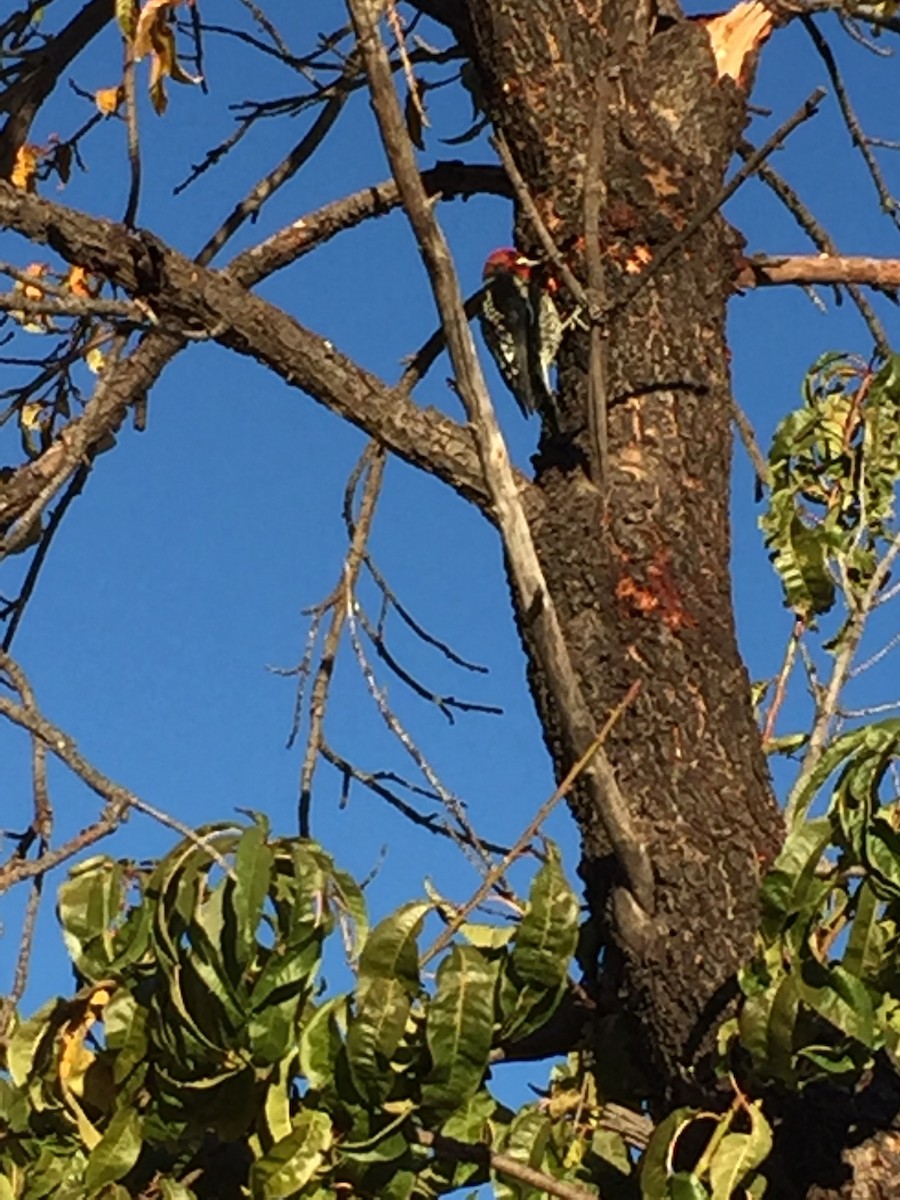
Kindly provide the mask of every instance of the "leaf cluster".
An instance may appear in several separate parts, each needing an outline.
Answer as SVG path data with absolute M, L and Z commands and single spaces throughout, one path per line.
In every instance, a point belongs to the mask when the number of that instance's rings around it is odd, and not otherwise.
M 853 1087 L 879 1051 L 884 1051 L 896 1068 L 900 1063 L 900 959 L 898 955 L 898 922 L 900 918 L 900 829 L 896 800 L 883 797 L 892 764 L 900 757 L 900 719 L 859 728 L 837 738 L 825 752 L 799 795 L 798 818 L 761 890 L 762 917 L 759 956 L 744 970 L 741 982 L 746 998 L 734 1031 L 761 1077 L 799 1088 L 821 1079 Z M 824 789 L 831 791 L 824 814 L 808 816 L 811 801 Z
M 877 372 L 843 353 L 831 352 L 816 362 L 803 383 L 803 405 L 788 415 L 778 426 L 770 453 L 771 492 L 768 509 L 760 521 L 770 555 L 783 584 L 786 605 L 807 622 L 830 611 L 835 602 L 837 580 L 851 609 L 858 606 L 871 582 L 894 517 L 895 490 L 900 479 L 900 357 L 892 356 Z
M 532 1104 L 513 1115 L 487 1090 L 493 1050 L 542 1026 L 563 996 L 578 933 L 579 909 L 552 847 L 535 878 L 526 910 L 509 938 L 488 927 L 467 926 L 478 944 L 451 944 L 431 978 L 422 977 L 419 938 L 433 902 L 412 901 L 369 930 L 362 890 L 310 839 L 273 839 L 262 816 L 245 827 L 207 826 L 149 867 L 98 856 L 75 868 L 60 889 L 58 915 L 80 986 L 70 999 L 55 998 L 12 1030 L 0 1084 L 0 1198 L 87 1197 L 250 1195 L 255 1198 L 336 1196 L 431 1197 L 490 1178 L 490 1162 L 435 1157 L 421 1131 L 462 1143 L 490 1146 L 563 1180 L 590 1178 L 581 1156 L 567 1154 L 575 1135 L 566 1116 Z M 242 1173 L 224 1191 L 206 1166 L 211 1142 L 220 1155 L 237 1150 Z M 352 990 L 327 996 L 325 969 L 354 974 Z M 498 1183 L 498 1196 L 533 1196 L 534 1188 Z

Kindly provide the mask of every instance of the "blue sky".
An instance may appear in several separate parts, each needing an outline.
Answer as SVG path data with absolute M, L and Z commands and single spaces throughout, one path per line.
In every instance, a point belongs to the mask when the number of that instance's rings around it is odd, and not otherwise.
M 294 833 L 301 749 L 286 750 L 294 684 L 268 670 L 298 662 L 308 627 L 302 610 L 326 596 L 337 580 L 346 544 L 339 512 L 346 478 L 364 443 L 363 436 L 255 365 L 211 346 L 195 346 L 169 366 L 151 399 L 147 434 L 122 429 L 116 450 L 101 457 L 54 546 L 14 648 L 48 717 L 75 737 L 83 754 L 150 803 L 193 823 L 229 818 L 239 806 L 266 809 L 279 832 Z M 485 521 L 439 484 L 397 461 L 390 462 L 372 541 L 376 558 L 403 602 L 426 627 L 490 674 L 462 674 L 393 624 L 391 646 L 434 689 L 505 708 L 503 717 L 460 714 L 454 727 L 383 674 L 392 704 L 484 835 L 511 841 L 553 787 L 551 772 L 527 690 L 496 539 Z M 233 124 L 227 103 L 296 92 L 297 78 L 258 61 L 232 39 L 208 37 L 209 90 L 172 87 L 168 115 L 158 119 L 142 99 L 144 186 L 139 220 L 184 251 L 195 253 L 237 199 L 297 141 L 315 112 L 261 124 L 227 161 L 174 199 L 172 189 Z M 388 380 L 435 327 L 434 307 L 404 219 L 397 213 L 342 236 L 260 287 L 261 292 Z M 803 372 L 827 348 L 870 350 L 869 337 L 850 305 L 821 314 L 798 288 L 736 297 L 730 314 L 735 387 L 765 446 L 779 417 L 797 403 Z M 408 825 L 373 796 L 354 789 L 348 809 L 338 812 L 340 780 L 323 764 L 317 777 L 312 830 L 346 868 L 363 877 L 388 854 L 368 894 L 376 917 L 421 892 L 424 875 L 455 899 L 464 900 L 478 880 L 450 846 Z M 819 117 L 796 132 L 774 163 L 799 189 L 845 252 L 895 255 L 898 231 L 882 215 L 829 96 Z M 358 94 L 309 165 L 235 238 L 228 255 L 329 200 L 385 178 L 388 173 L 366 101 Z M 774 673 L 791 625 L 757 533 L 751 472 L 738 449 L 734 477 L 734 580 L 741 644 L 754 678 Z M 367 769 L 413 770 L 386 734 L 345 647 L 337 673 L 327 726 L 336 748 Z M 754 121 L 748 135 L 760 143 L 826 76 L 800 28 L 778 33 L 764 52 L 753 101 L 773 112 Z M 115 218 L 123 212 L 128 184 L 122 126 L 108 121 L 83 148 L 88 171 L 75 173 L 61 200 Z M 466 293 L 475 289 L 486 253 L 510 240 L 510 204 L 490 198 L 439 207 Z M 896 138 L 897 67 L 839 36 L 836 43 L 860 112 L 871 134 Z M 727 209 L 754 251 L 806 251 L 804 237 L 763 188 L 751 182 Z M 468 127 L 468 105 L 455 87 L 430 94 L 432 127 L 422 165 L 453 156 L 488 161 L 486 143 L 456 149 L 439 143 Z M 28 821 L 27 743 L 18 733 L 0 725 L 5 827 L 15 829 Z M 26 1008 L 70 984 L 51 909 L 46 900 Z M 344 20 L 340 5 L 273 0 L 267 7 L 298 49 Z M 119 35 L 110 27 L 70 73 L 88 92 L 117 82 Z M 59 839 L 96 812 L 91 795 L 59 770 L 52 773 Z M 137 814 L 117 839 L 97 849 L 138 857 L 161 853 L 173 836 Z M 89 109 L 63 85 L 33 131 L 37 142 L 75 129 Z M 525 469 L 538 434 L 489 375 L 514 460 Z M 0 902 L 0 988 L 6 988 L 15 954 L 20 899 L 14 891 Z M 443 358 L 417 395 L 459 416 Z M 564 810 L 547 824 L 574 873 L 578 845 Z M 890 662 L 859 685 L 866 701 L 892 700 Z M 4 234 L 0 256 L 24 265 L 36 257 L 20 240 Z M 0 592 L 13 595 L 24 560 L 0 566 Z M 244 10 L 232 2 L 214 16 L 227 24 Z M 18 444 L 6 430 L 4 461 L 14 461 Z M 36 339 L 19 338 L 18 353 L 39 351 Z M 898 186 L 896 164 L 882 158 Z

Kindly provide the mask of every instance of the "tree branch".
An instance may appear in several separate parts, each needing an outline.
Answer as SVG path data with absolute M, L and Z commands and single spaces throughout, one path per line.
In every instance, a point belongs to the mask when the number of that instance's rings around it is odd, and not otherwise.
M 866 285 L 883 289 L 900 288 L 900 259 L 863 256 L 821 255 L 758 255 L 745 261 L 735 281 L 740 288 L 794 284 L 805 285 L 813 284 L 830 285 L 848 284 Z
M 396 182 L 392 179 L 369 187 L 330 203 L 304 216 L 257 245 L 237 255 L 228 267 L 228 272 L 249 286 L 261 278 L 285 267 L 341 232 L 355 227 L 366 220 L 388 214 L 402 204 Z M 509 183 L 501 169 L 496 166 L 449 161 L 441 163 L 422 173 L 421 178 L 428 194 L 443 199 L 480 194 L 489 194 L 506 197 L 511 195 Z
M 489 511 L 488 497 L 470 431 L 432 410 L 422 410 L 398 389 L 389 388 L 338 351 L 327 340 L 309 331 L 278 307 L 250 293 L 230 274 L 204 269 L 145 231 L 133 233 L 120 226 L 22 192 L 0 181 L 0 227 L 10 228 L 38 243 L 47 244 L 66 260 L 105 277 L 167 318 L 164 332 L 182 340 L 187 330 L 205 332 L 219 344 L 260 361 L 285 380 L 358 427 L 406 461 L 437 476 L 484 511 Z M 7 514 L 9 499 L 5 494 L 0 504 L 0 523 Z M 74 421 L 61 435 L 60 442 L 73 429 Z M 157 343 L 154 358 L 163 349 Z M 514 486 L 526 486 L 519 477 Z M 168 329 L 169 322 L 182 328 Z
M 450 253 L 422 183 L 394 87 L 389 60 L 377 29 L 379 9 L 368 0 L 347 0 L 370 83 L 372 102 L 386 152 L 428 274 L 446 336 L 458 390 L 466 410 L 495 521 L 501 534 L 511 582 L 520 613 L 534 645 L 534 651 L 555 700 L 571 760 L 578 760 L 592 744 L 595 734 L 594 724 L 570 659 L 568 648 L 536 551 L 515 478 L 478 361 Z M 647 852 L 636 831 L 609 760 L 602 748 L 598 748 L 585 772 L 588 787 L 627 882 L 627 892 L 634 906 L 631 941 L 636 943 L 641 912 L 646 918 L 653 908 L 653 873 Z
M 40 52 L 30 52 L 28 58 L 33 59 L 33 65 L 24 65 L 21 78 L 0 96 L 0 110 L 10 114 L 0 134 L 0 178 L 6 178 L 10 173 L 18 149 L 26 139 L 31 125 L 41 106 L 53 90 L 68 66 L 113 16 L 113 0 L 90 0 L 79 13 L 54 37 L 41 47 Z
M 544 1195 L 556 1197 L 560 1200 L 597 1200 L 595 1192 L 571 1183 L 556 1179 L 521 1162 L 509 1155 L 493 1151 L 487 1145 L 464 1142 L 425 1130 L 416 1130 L 416 1136 L 420 1144 L 433 1150 L 437 1157 L 445 1157 L 466 1162 L 482 1163 L 496 1173 L 515 1180 Z

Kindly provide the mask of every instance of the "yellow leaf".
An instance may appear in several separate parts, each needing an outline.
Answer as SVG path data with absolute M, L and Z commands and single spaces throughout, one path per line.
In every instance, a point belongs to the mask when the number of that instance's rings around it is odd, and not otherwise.
M 25 429 L 31 431 L 38 429 L 41 423 L 41 418 L 44 410 L 43 405 L 39 402 L 30 402 L 23 405 L 21 409 L 19 418 L 21 426 Z
M 149 0 L 140 13 L 134 40 L 134 55 L 136 62 L 150 54 L 151 64 L 149 88 L 151 101 L 156 112 L 161 115 L 166 111 L 167 103 L 164 81 L 167 77 L 178 83 L 197 84 L 202 79 L 191 75 L 182 68 L 177 59 L 174 34 L 168 21 L 169 13 L 180 0 Z
M 44 290 L 35 284 L 25 283 L 21 280 L 17 281 L 15 290 L 22 291 L 27 299 L 34 300 L 41 300 L 44 296 Z M 46 264 L 36 263 L 32 263 L 25 269 L 25 274 L 38 279 L 49 272 L 49 268 Z
M 29 192 L 34 192 L 36 184 L 36 172 L 40 157 L 39 148 L 29 143 L 23 143 L 18 150 L 10 178 L 13 185 Z
M 99 112 L 106 116 L 111 115 L 117 111 L 123 100 L 123 90 L 120 85 L 97 90 L 94 95 L 94 101 Z
M 106 356 L 100 348 L 96 346 L 87 351 L 85 358 L 85 362 L 89 370 L 94 374 L 99 375 L 106 365 Z
M 167 27 L 168 13 L 172 5 L 172 0 L 148 0 L 138 18 L 133 47 L 135 61 L 139 61 L 152 50 L 156 49 L 156 40 Z
M 92 1026 L 103 1017 L 104 1011 L 115 991 L 115 983 L 101 982 L 94 985 L 88 994 L 80 996 L 72 1002 L 73 1016 L 62 1028 L 59 1037 L 59 1053 L 57 1069 L 61 1089 L 66 1105 L 75 1116 L 80 1136 L 85 1146 L 91 1151 L 99 1142 L 101 1135 L 88 1118 L 77 1098 L 84 1095 L 85 1077 L 97 1056 L 85 1046 L 84 1041 Z
M 133 39 L 137 17 L 137 0 L 116 0 L 115 7 L 116 20 L 124 37 L 129 41 Z
M 90 298 L 96 295 L 98 289 L 94 280 L 85 268 L 75 265 L 70 269 L 66 284 L 73 295 L 83 298 Z
M 159 78 L 150 84 L 150 99 L 155 112 L 160 116 L 164 115 L 167 108 L 168 101 L 163 78 Z

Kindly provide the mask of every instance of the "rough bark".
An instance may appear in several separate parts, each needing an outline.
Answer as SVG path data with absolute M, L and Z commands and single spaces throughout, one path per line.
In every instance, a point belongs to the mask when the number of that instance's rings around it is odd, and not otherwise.
M 656 911 L 649 937 L 640 952 L 627 951 L 620 936 L 625 995 L 640 1023 L 644 1051 L 665 1095 L 692 1088 L 736 967 L 752 950 L 760 869 L 778 849 L 782 828 L 767 776 L 735 634 L 729 571 L 730 388 L 724 321 L 739 241 L 721 218 L 713 218 L 609 323 L 606 344 L 610 471 L 599 488 L 588 480 L 587 333 L 574 328 L 561 357 L 562 437 L 545 437 L 537 464 L 539 496 L 530 513 L 535 538 L 580 679 L 598 725 L 636 677 L 643 681 L 640 697 L 616 728 L 609 749 L 623 792 L 636 813 L 656 871 Z M 589 12 L 561 1 L 524 5 L 512 0 L 469 0 L 473 50 L 494 121 L 503 130 L 547 226 L 583 279 L 583 201 L 588 143 L 598 103 L 602 103 L 605 199 L 599 232 L 608 298 L 614 303 L 641 258 L 650 260 L 720 188 L 745 118 L 744 96 L 732 82 L 718 80 L 706 33 L 694 23 L 644 10 Z M 581 795 L 572 805 L 582 833 L 586 875 L 595 905 L 602 909 L 612 870 L 597 815 Z M 559 771 L 566 769 L 554 714 L 538 671 L 531 669 L 532 688 Z M 518 614 L 527 648 L 529 617 Z M 522 220 L 519 233 L 534 239 Z

